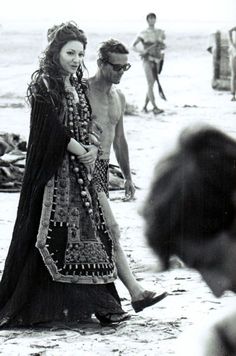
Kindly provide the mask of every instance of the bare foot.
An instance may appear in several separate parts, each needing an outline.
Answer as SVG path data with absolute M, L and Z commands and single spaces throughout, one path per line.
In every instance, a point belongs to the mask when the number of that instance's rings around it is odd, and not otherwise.
M 160 114 L 164 112 L 165 111 L 156 107 L 153 109 L 154 116 L 155 115 L 156 115 Z

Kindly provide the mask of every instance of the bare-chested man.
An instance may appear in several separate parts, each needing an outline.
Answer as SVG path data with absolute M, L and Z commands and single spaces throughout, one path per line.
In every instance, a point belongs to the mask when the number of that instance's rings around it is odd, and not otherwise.
M 123 44 L 115 40 L 111 39 L 103 43 L 99 50 L 98 67 L 97 74 L 89 79 L 89 98 L 95 120 L 102 129 L 100 140 L 101 143 L 102 153 L 97 160 L 94 173 L 94 178 L 100 195 L 99 200 L 107 218 L 107 224 L 114 239 L 118 276 L 127 288 L 131 297 L 131 303 L 135 311 L 138 312 L 149 306 L 158 302 L 166 296 L 166 292 L 156 293 L 145 290 L 135 279 L 130 269 L 125 255 L 120 245 L 119 239 L 120 235 L 119 227 L 114 218 L 107 198 L 108 194 L 108 168 L 111 146 L 113 145 L 116 157 L 125 178 L 125 194 L 127 199 L 133 199 L 135 192 L 135 187 L 132 181 L 129 159 L 128 147 L 124 132 L 123 121 L 123 117 L 125 106 L 125 98 L 121 91 L 116 88 L 113 84 L 119 84 L 122 76 L 131 66 L 128 62 L 128 51 Z
M 230 62 L 231 80 L 231 85 L 232 101 L 236 101 L 236 27 L 234 27 L 229 30 L 229 58 Z

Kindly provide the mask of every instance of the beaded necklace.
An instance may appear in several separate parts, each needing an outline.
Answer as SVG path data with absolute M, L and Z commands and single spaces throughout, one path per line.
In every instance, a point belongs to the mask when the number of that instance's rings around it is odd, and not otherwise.
M 78 95 L 78 101 L 77 103 L 74 96 L 71 91 L 66 91 L 65 97 L 68 110 L 68 119 L 67 123 L 70 130 L 71 137 L 83 145 L 87 145 L 90 143 L 88 134 L 91 121 L 91 110 L 83 88 L 82 84 L 77 81 L 73 80 L 74 87 Z M 87 211 L 91 217 L 92 221 L 94 222 L 92 203 L 90 195 L 88 191 L 89 180 L 88 179 L 86 168 L 83 164 L 79 162 L 79 158 L 73 154 L 70 154 L 70 165 L 76 177 L 77 182 L 80 186 L 80 192 L 82 200 Z

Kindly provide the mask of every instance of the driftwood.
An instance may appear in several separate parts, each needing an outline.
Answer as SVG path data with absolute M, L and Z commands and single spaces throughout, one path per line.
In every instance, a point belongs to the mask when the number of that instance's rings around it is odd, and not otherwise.
M 0 133 L 0 192 L 16 192 L 20 191 L 24 174 L 26 153 L 26 143 L 19 135 L 6 133 Z M 120 169 L 117 165 L 111 164 L 109 166 L 109 190 L 120 190 L 124 189 L 124 179 L 122 173 Z
M 207 49 L 212 54 L 213 62 L 213 71 L 212 84 L 212 88 L 218 90 L 230 90 L 230 72 L 229 59 L 229 55 L 228 51 L 229 47 L 228 34 L 218 31 L 210 36 L 210 41 L 209 45 Z

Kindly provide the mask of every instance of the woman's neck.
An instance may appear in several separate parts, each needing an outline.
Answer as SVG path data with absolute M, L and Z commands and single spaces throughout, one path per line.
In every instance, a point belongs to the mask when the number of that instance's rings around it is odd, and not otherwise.
M 65 86 L 71 86 L 70 77 L 72 76 L 69 75 L 67 75 L 63 77 L 63 79 Z
M 64 86 L 66 91 L 68 91 L 73 94 L 74 98 L 74 99 L 76 103 L 80 101 L 79 100 L 78 94 L 75 88 L 71 83 L 70 78 L 71 80 L 71 75 L 67 75 L 69 76 L 64 77 Z

